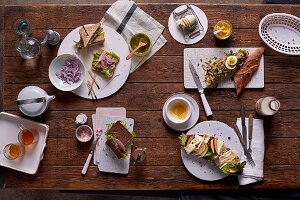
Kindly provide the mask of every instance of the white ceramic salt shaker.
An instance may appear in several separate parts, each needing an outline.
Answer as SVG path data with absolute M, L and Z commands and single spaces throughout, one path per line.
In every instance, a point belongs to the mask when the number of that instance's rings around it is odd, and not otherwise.
M 85 124 L 87 121 L 87 117 L 84 113 L 80 113 L 80 114 L 76 116 L 76 118 L 75 122 L 78 124 Z
M 46 35 L 44 39 L 41 43 L 43 46 L 46 42 L 49 43 L 50 45 L 54 45 L 53 46 L 58 44 L 60 41 L 60 34 L 58 32 L 51 30 L 47 30 L 46 33 Z

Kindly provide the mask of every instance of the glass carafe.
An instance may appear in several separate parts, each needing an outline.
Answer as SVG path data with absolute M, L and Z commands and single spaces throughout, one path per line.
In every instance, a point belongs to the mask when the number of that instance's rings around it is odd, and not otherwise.
M 27 59 L 35 59 L 39 57 L 40 53 L 40 42 L 36 39 L 32 37 L 24 37 L 17 40 L 16 44 L 16 48 L 19 52 L 22 58 Z

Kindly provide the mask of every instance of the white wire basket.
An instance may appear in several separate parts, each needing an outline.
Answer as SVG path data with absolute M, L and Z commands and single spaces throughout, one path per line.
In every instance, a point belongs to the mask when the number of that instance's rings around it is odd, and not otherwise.
M 265 43 L 270 47 L 276 51 L 284 54 L 293 55 L 300 55 L 300 18 L 289 14 L 283 13 L 274 13 L 265 16 L 261 21 L 259 25 L 259 32 L 260 36 Z

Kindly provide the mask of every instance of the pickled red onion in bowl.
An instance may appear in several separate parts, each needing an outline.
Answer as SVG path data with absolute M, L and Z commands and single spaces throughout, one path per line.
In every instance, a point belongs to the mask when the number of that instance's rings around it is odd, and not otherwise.
M 64 91 L 72 91 L 78 88 L 83 82 L 85 74 L 85 68 L 83 64 L 79 58 L 75 55 L 69 54 L 62 54 L 53 59 L 49 67 L 49 78 L 52 84 L 58 89 Z
M 81 142 L 87 142 L 91 139 L 93 135 L 93 131 L 90 126 L 86 125 L 82 125 L 80 126 L 76 129 L 75 134 L 76 138 Z

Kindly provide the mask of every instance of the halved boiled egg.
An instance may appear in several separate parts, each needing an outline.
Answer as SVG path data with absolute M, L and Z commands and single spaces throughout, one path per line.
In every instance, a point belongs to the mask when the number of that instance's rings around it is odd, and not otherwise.
M 236 56 L 228 56 L 225 63 L 226 68 L 230 69 L 231 70 L 235 68 L 236 66 L 236 64 L 238 60 Z

